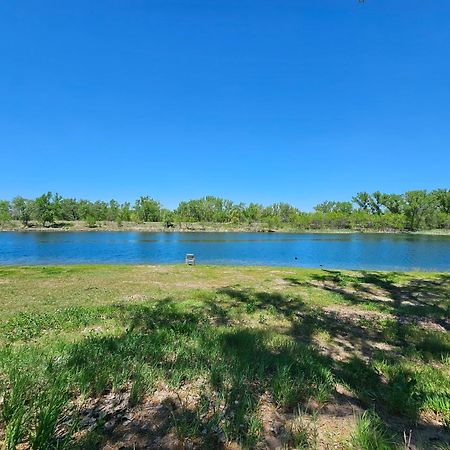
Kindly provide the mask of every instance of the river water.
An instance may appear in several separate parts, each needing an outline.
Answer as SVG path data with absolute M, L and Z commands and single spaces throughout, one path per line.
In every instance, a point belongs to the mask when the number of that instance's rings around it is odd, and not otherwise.
M 144 232 L 1 232 L 0 237 L 0 265 L 38 265 L 92 263 L 139 264 L 182 263 L 186 253 L 194 253 L 198 264 L 255 265 L 357 269 L 450 271 L 450 237 L 401 234 L 321 234 L 303 233 L 295 234 L 261 233 L 210 233 Z

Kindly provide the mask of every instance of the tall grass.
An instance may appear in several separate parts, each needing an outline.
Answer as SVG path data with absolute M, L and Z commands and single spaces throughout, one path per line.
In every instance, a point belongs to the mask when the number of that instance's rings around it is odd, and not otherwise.
M 396 446 L 386 430 L 383 423 L 377 414 L 369 410 L 364 412 L 358 420 L 354 433 L 351 440 L 351 448 L 355 450 L 392 450 L 396 448 Z
M 54 447 L 63 448 L 64 440 L 58 442 L 55 435 L 58 423 L 69 398 L 66 385 L 66 380 L 62 377 L 57 379 L 46 389 L 41 392 L 36 399 L 35 404 L 35 408 L 36 414 L 34 420 L 33 430 L 30 434 L 30 442 L 32 450 L 50 449 Z

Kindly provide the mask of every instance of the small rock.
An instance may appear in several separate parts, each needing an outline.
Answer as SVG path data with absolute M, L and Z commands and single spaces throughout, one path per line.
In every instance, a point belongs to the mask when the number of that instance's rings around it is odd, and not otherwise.
M 96 423 L 96 419 L 90 416 L 87 416 L 83 418 L 80 424 L 82 428 L 83 427 L 89 426 Z
M 109 421 L 105 423 L 104 428 L 106 431 L 110 431 L 114 428 L 116 424 L 115 420 L 109 420 Z

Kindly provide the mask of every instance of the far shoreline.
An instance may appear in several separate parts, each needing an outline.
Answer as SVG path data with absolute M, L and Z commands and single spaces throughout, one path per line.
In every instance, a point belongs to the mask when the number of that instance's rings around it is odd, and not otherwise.
M 84 221 L 65 222 L 61 222 L 46 226 L 34 224 L 30 226 L 25 226 L 17 221 L 13 221 L 0 226 L 0 232 L 7 232 L 28 233 L 39 232 L 63 232 L 67 233 L 74 232 L 163 232 L 172 233 L 176 232 L 183 233 L 253 233 L 286 234 L 290 233 L 299 234 L 392 234 L 418 235 L 439 236 L 450 236 L 450 230 L 446 229 L 438 229 L 414 231 L 387 229 L 375 230 L 377 229 L 299 229 L 287 227 L 283 228 L 269 228 L 260 224 L 244 225 L 240 224 L 218 223 L 190 223 L 186 222 L 174 224 L 168 227 L 163 222 L 149 222 L 145 223 L 125 222 L 119 225 L 115 222 L 109 222 L 105 221 L 99 222 L 94 226 L 88 226 Z

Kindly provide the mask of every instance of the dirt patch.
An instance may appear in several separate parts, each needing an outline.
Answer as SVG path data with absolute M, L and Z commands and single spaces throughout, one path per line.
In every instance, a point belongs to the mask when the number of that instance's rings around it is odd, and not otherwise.
M 408 450 L 422 450 L 426 449 L 435 450 L 440 450 L 446 447 L 442 446 L 450 442 L 450 430 L 446 429 L 440 425 L 438 420 L 434 417 L 428 414 L 422 414 L 417 422 L 414 426 L 406 420 L 398 417 L 386 416 L 383 417 L 384 421 L 388 424 L 390 429 L 403 437 L 403 439 L 405 446 L 404 448 Z
M 273 282 L 276 286 L 286 286 L 290 284 L 287 280 L 280 278 L 278 278 L 278 277 L 274 279 Z
M 446 332 L 450 327 L 450 320 L 446 319 L 442 320 L 438 323 L 430 318 L 425 318 L 412 315 L 396 315 L 369 310 L 362 310 L 355 307 L 342 305 L 331 305 L 323 308 L 323 311 L 327 312 L 356 323 L 362 320 L 376 321 L 385 319 L 396 320 L 399 324 L 414 325 L 426 330 L 442 332 Z
M 417 316 L 399 316 L 397 319 L 401 324 L 414 325 L 426 330 L 435 331 L 445 333 L 450 329 L 450 319 L 445 319 L 439 320 L 439 324 L 431 319 L 422 318 Z
M 330 305 L 323 308 L 323 311 L 335 314 L 343 318 L 351 319 L 353 321 L 364 319 L 373 319 L 377 320 L 389 318 L 393 318 L 392 315 L 375 311 L 362 310 L 355 307 L 348 306 L 342 305 Z
M 325 415 L 321 415 L 317 417 L 316 423 L 318 440 L 317 445 L 318 450 L 343 450 L 348 448 L 348 443 L 355 428 L 356 424 L 356 417 L 353 415 L 341 416 Z
M 281 415 L 278 411 L 272 396 L 269 392 L 265 392 L 261 398 L 260 409 L 260 416 L 263 426 L 263 441 L 266 448 L 272 450 L 283 448 L 283 443 L 286 439 L 286 433 L 285 428 L 286 422 L 286 418 Z
M 81 420 L 80 425 L 81 431 L 74 437 L 80 442 L 90 431 L 99 430 L 104 434 L 105 438 L 100 448 L 106 450 L 117 450 L 125 448 L 145 449 L 149 448 L 160 449 L 175 449 L 184 448 L 174 434 L 170 420 L 172 405 L 176 405 L 178 400 L 171 391 L 164 389 L 156 390 L 153 396 L 145 399 L 142 404 L 134 408 L 130 407 L 130 392 L 116 393 L 110 393 L 100 398 L 86 400 L 80 407 Z
M 134 294 L 132 295 L 128 295 L 122 298 L 122 300 L 127 302 L 131 302 L 135 301 L 136 302 L 140 301 L 144 301 L 148 298 L 144 295 L 140 294 Z

